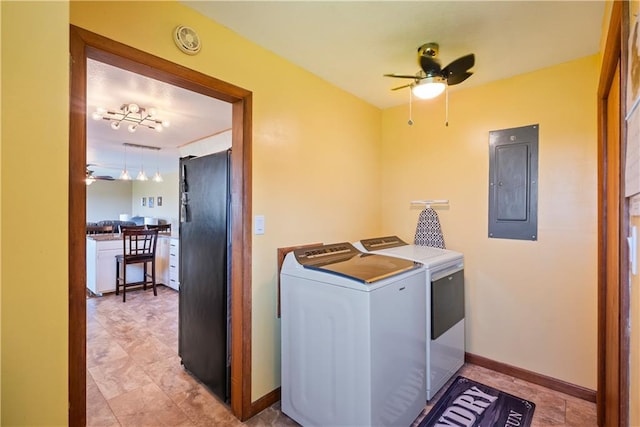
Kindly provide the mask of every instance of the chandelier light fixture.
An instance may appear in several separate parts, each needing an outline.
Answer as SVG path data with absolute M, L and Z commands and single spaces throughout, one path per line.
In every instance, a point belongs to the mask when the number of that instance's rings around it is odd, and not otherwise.
M 110 125 L 112 129 L 117 130 L 124 124 L 128 124 L 127 130 L 132 133 L 136 131 L 140 126 L 155 130 L 158 132 L 162 132 L 164 128 L 169 127 L 170 122 L 166 120 L 161 120 L 156 117 L 157 111 L 154 107 L 145 108 L 133 103 L 121 105 L 119 109 L 106 109 L 102 107 L 98 107 L 92 115 L 93 120 L 105 120 L 110 121 Z

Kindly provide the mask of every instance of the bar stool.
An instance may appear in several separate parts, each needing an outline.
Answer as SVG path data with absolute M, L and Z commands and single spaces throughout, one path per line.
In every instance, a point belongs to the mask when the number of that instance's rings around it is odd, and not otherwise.
M 154 296 L 157 296 L 155 270 L 155 259 L 158 230 L 150 230 L 123 228 L 122 234 L 123 244 L 123 255 L 116 255 L 116 295 L 119 295 L 119 290 L 122 286 L 123 302 L 126 302 L 126 287 L 142 285 L 145 291 L 147 288 L 147 284 L 152 284 Z M 127 265 L 136 264 L 143 263 L 143 277 L 141 282 L 127 283 Z M 151 263 L 151 273 L 148 273 L 148 264 Z M 120 270 L 122 266 L 122 277 L 120 277 Z

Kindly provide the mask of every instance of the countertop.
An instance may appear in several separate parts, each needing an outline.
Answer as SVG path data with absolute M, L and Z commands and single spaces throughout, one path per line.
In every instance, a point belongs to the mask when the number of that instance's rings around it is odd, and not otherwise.
M 104 234 L 100 234 L 86 235 L 87 239 L 91 239 L 95 241 L 107 241 L 122 240 L 122 235 L 115 233 L 108 233 Z M 173 234 L 158 234 L 158 238 L 178 238 L 180 235 L 172 233 Z

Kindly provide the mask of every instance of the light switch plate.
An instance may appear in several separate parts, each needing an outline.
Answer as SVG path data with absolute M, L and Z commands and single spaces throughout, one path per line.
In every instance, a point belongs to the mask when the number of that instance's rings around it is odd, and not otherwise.
M 265 232 L 265 219 L 264 215 L 256 215 L 254 219 L 254 233 L 257 235 L 263 235 Z
M 631 230 L 631 236 L 627 237 L 629 248 L 629 257 L 631 272 L 633 275 L 637 275 L 638 271 L 637 264 L 637 247 L 638 243 L 637 234 L 637 227 L 632 225 Z

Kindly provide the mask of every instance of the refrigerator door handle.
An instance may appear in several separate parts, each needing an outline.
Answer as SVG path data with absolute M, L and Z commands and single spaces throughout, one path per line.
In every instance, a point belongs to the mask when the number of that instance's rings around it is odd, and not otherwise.
M 189 203 L 188 197 L 188 193 L 183 192 L 181 195 L 180 219 L 180 223 L 189 222 L 189 216 L 188 201 Z

